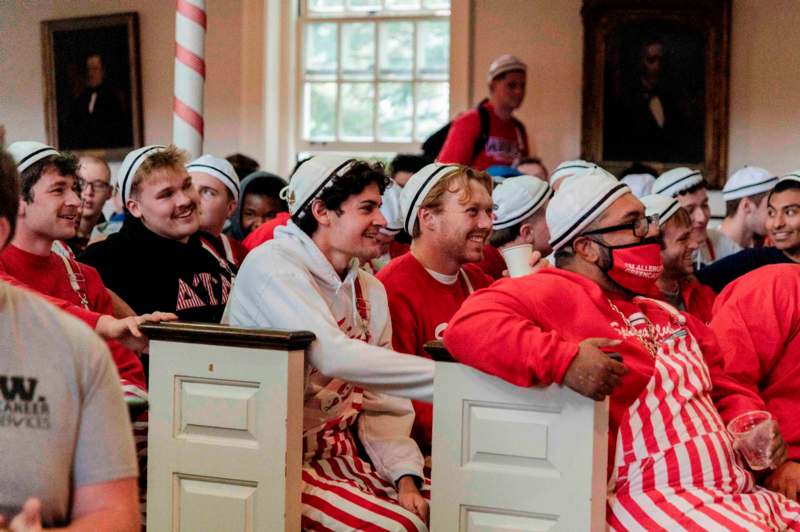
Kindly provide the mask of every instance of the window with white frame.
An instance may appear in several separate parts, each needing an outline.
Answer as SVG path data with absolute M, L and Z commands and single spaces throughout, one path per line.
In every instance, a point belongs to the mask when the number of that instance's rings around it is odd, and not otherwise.
M 384 152 L 415 150 L 422 141 L 449 120 L 450 0 L 301 0 L 300 20 L 301 45 L 299 78 L 302 88 L 299 108 L 298 149 L 302 151 L 330 150 Z

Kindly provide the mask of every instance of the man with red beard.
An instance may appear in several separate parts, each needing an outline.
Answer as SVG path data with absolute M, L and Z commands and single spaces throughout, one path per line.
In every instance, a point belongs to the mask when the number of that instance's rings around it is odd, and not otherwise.
M 78 161 L 73 155 L 59 152 L 49 146 L 33 141 L 14 142 L 8 149 L 17 164 L 21 194 L 15 234 L 10 244 L 0 252 L 0 269 L 33 290 L 77 305 L 88 311 L 109 315 L 113 314 L 113 302 L 97 271 L 91 267 L 50 251 L 54 241 L 72 239 L 76 232 L 76 221 L 80 218 L 81 200 L 77 175 Z M 146 384 L 142 363 L 133 352 L 112 341 L 109 345 L 126 395 L 146 398 Z
M 664 270 L 656 282 L 656 288 L 651 295 L 668 302 L 679 310 L 688 312 L 707 324 L 711 321 L 714 302 L 716 295 L 710 288 L 700 283 L 694 276 L 693 258 L 699 244 L 691 238 L 692 222 L 687 212 L 680 205 L 677 199 L 657 194 L 641 197 L 647 216 L 658 217 L 658 223 L 662 245 L 661 254 Z
M 492 181 L 488 175 L 460 165 L 430 164 L 418 172 L 408 181 L 401 194 L 401 210 L 404 228 L 413 237 L 410 252 L 394 259 L 376 275 L 386 288 L 392 321 L 394 350 L 429 358 L 423 347 L 426 342 L 441 338 L 449 320 L 471 292 L 490 285 L 492 281 L 476 264 L 483 259 L 483 248 L 492 229 Z M 430 454 L 432 430 L 432 406 L 427 403 L 415 402 L 416 418 L 412 434 L 426 455 Z
M 636 295 L 650 292 L 662 269 L 660 249 L 641 202 L 615 178 L 600 168 L 565 181 L 545 211 L 558 268 L 546 268 L 533 275 L 500 281 L 470 297 L 451 320 L 443 341 L 456 359 L 520 386 L 564 385 L 597 401 L 609 396 L 609 470 L 607 522 L 611 530 L 781 530 L 800 528 L 800 505 L 776 493 L 756 487 L 754 479 L 735 452 L 724 422 L 749 409 L 756 395 L 724 373 L 721 354 L 711 331 L 690 314 L 682 313 L 664 302 Z M 769 451 L 774 467 L 785 461 L 785 445 L 775 430 Z
M 106 285 L 139 313 L 161 310 L 175 312 L 181 320 L 219 323 L 231 288 L 232 275 L 228 264 L 200 239 L 198 210 L 199 196 L 185 167 L 186 154 L 174 146 L 151 145 L 130 152 L 124 159 L 117 176 L 117 182 L 126 211 L 126 219 L 120 231 L 104 240 L 88 247 L 80 259 L 97 268 Z

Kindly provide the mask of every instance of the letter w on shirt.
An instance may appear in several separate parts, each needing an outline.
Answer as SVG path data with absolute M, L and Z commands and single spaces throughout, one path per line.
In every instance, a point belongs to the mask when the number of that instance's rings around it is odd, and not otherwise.
M 0 391 L 5 401 L 12 401 L 16 400 L 18 396 L 22 401 L 31 401 L 34 396 L 38 380 L 34 378 L 27 378 L 16 376 L 9 377 L 7 376 L 0 376 Z

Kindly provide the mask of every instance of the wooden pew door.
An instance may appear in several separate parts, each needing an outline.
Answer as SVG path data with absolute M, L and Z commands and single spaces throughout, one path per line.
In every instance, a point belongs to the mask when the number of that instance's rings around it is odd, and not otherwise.
M 606 465 L 608 402 L 596 403 L 566 388 L 521 388 L 458 363 L 438 362 L 436 366 L 432 455 L 432 477 L 431 528 L 432 532 L 542 531 L 546 530 L 573 531 L 605 530 Z
M 300 529 L 300 509 L 304 360 L 304 350 L 296 347 L 310 343 L 308 338 L 295 341 L 265 337 L 235 337 L 192 331 L 190 335 L 169 328 L 180 328 L 183 324 L 169 324 L 154 333 L 163 340 L 151 340 L 147 528 L 153 532 L 205 532 L 295 531 Z

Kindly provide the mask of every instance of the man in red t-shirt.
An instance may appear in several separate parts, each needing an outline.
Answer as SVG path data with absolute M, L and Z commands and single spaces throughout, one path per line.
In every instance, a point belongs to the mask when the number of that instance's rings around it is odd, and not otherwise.
M 469 166 L 478 170 L 484 170 L 492 165 L 511 166 L 519 159 L 530 155 L 531 150 L 527 134 L 521 123 L 512 117 L 512 113 L 520 107 L 525 96 L 527 66 L 514 56 L 506 54 L 499 57 L 492 63 L 488 71 L 489 99 L 480 105 L 488 111 L 489 123 L 488 135 L 482 147 L 475 145 L 482 133 L 481 118 L 477 107 L 463 113 L 453 120 L 445 142 L 437 158 L 440 163 L 454 163 Z M 476 148 L 482 148 L 475 154 Z
M 0 269 L 35 291 L 78 305 L 89 311 L 113 316 L 113 302 L 108 291 L 94 268 L 51 252 L 51 246 L 55 240 L 67 240 L 74 237 L 81 206 L 80 189 L 77 176 L 78 160 L 74 156 L 62 153 L 40 143 L 24 141 L 12 144 L 9 149 L 18 167 L 21 194 L 15 234 L 10 244 L 0 252 Z M 137 355 L 113 340 L 109 346 L 120 376 L 125 393 L 129 396 L 146 397 L 146 384 L 142 364 Z
M 402 191 L 400 204 L 404 228 L 413 238 L 410 252 L 394 259 L 377 273 L 386 288 L 392 322 L 394 350 L 427 357 L 423 346 L 427 342 L 441 338 L 449 320 L 469 294 L 490 284 L 493 280 L 485 275 L 476 264 L 483 258 L 483 247 L 491 231 L 492 221 L 491 177 L 463 166 L 431 164 L 414 174 Z M 426 455 L 430 454 L 432 423 L 432 406 L 426 403 L 415 403 L 416 419 L 412 434 Z

